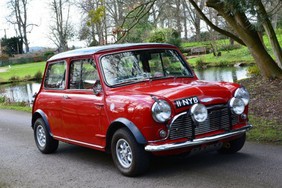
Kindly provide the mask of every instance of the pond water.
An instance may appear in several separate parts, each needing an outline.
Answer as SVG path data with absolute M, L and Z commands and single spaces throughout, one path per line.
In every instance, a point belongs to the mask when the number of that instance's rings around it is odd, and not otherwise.
M 212 67 L 214 68 L 210 68 L 201 70 L 196 70 L 195 68 L 195 72 L 199 79 L 203 80 L 216 81 L 222 81 L 235 82 L 238 80 L 243 79 L 249 77 L 247 74 L 247 67 L 229 67 L 225 68 L 219 67 Z M 19 83 L 16 85 L 0 85 L 0 96 L 4 96 L 8 98 L 10 102 L 26 102 L 30 104 L 32 104 L 33 100 L 33 95 L 38 91 L 40 87 L 40 83 L 24 82 L 23 83 Z
M 248 67 L 212 67 L 210 68 L 199 70 L 196 69 L 194 70 L 199 79 L 203 80 L 214 81 L 219 81 L 236 82 L 239 80 L 246 78 L 250 77 L 249 76 L 247 73 L 247 71 Z

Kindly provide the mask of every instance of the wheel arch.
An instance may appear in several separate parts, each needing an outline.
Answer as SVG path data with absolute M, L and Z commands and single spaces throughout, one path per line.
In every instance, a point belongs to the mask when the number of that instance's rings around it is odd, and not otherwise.
M 51 132 L 50 125 L 48 121 L 47 115 L 41 110 L 40 109 L 36 111 L 35 111 L 32 116 L 32 119 L 31 126 L 34 130 L 34 124 L 37 119 L 40 118 L 43 120 L 46 126 L 47 130 L 51 137 L 52 136 L 53 138 L 53 134 Z
M 134 137 L 136 139 L 137 143 L 142 144 L 146 144 L 147 142 L 144 136 L 143 135 L 134 123 L 129 120 L 125 118 L 119 118 L 115 120 L 110 124 L 110 125 L 107 132 L 106 137 L 106 151 L 109 152 L 110 152 L 110 149 L 112 138 L 114 134 L 117 130 L 121 128 L 126 127 L 129 131 Z

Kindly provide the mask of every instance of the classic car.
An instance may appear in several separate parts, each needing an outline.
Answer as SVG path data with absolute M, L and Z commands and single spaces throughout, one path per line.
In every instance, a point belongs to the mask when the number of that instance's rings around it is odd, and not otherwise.
M 86 147 L 110 153 L 115 165 L 124 176 L 136 176 L 146 172 L 149 166 L 151 155 L 177 155 L 212 148 L 220 153 L 235 153 L 243 147 L 246 137 L 246 133 L 252 126 L 248 121 L 248 112 L 249 94 L 244 87 L 236 83 L 220 82 L 214 82 L 199 80 L 177 47 L 168 44 L 148 43 L 139 43 L 135 44 L 116 44 L 78 49 L 61 53 L 52 57 L 47 61 L 45 71 L 40 90 L 35 97 L 32 114 L 32 126 L 37 147 L 43 153 L 52 153 L 57 150 L 59 141 Z

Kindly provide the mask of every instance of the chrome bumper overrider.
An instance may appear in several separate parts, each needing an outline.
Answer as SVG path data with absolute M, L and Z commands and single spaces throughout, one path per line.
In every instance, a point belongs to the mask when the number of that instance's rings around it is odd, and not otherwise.
M 219 135 L 202 138 L 198 139 L 194 139 L 193 141 L 188 141 L 179 143 L 175 143 L 158 145 L 149 145 L 145 146 L 145 150 L 151 152 L 156 152 L 169 150 L 176 149 L 193 146 L 204 144 L 224 139 L 245 133 L 247 131 L 253 127 L 251 126 L 253 125 L 249 124 L 239 129 L 231 131 L 232 132 L 224 133 Z

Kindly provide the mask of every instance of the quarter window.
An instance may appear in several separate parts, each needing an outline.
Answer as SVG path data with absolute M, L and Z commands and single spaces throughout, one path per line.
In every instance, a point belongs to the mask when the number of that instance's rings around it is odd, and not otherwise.
M 46 76 L 44 82 L 44 87 L 50 89 L 64 89 L 65 87 L 65 78 L 66 66 L 66 62 L 62 61 L 60 62 L 54 63 L 49 65 L 47 69 Z

